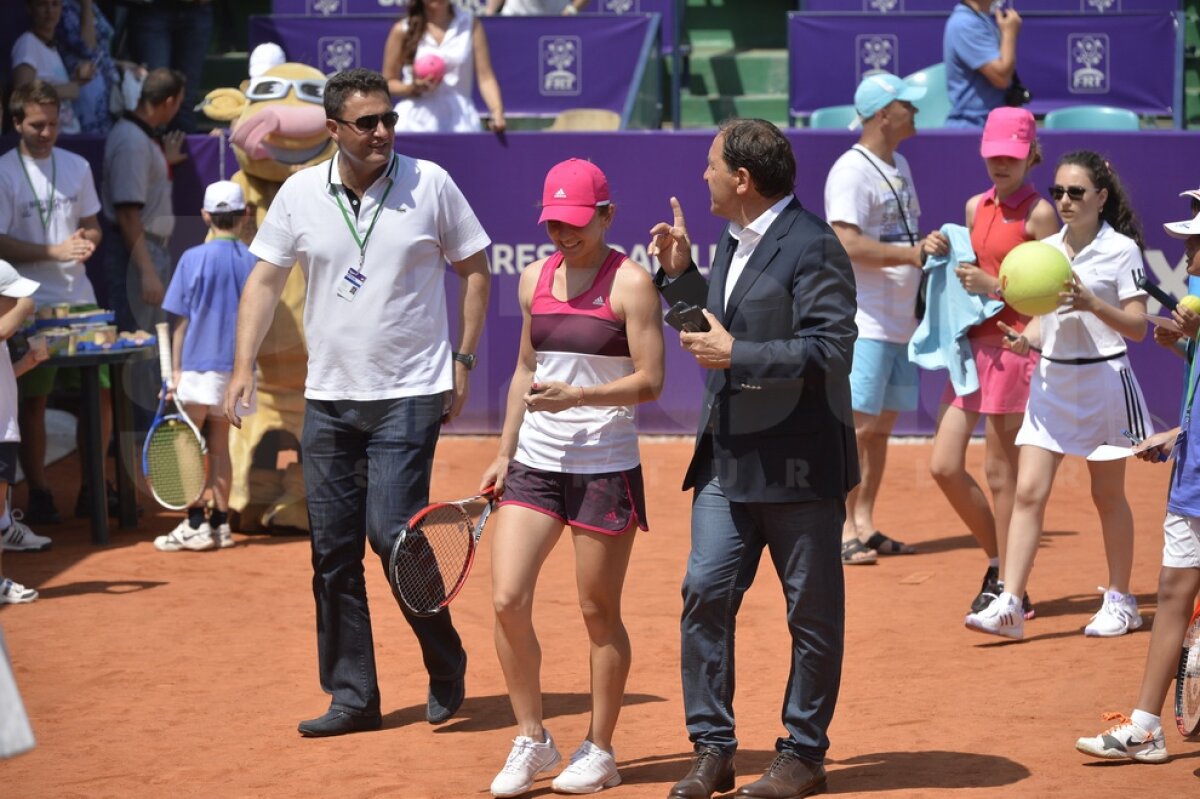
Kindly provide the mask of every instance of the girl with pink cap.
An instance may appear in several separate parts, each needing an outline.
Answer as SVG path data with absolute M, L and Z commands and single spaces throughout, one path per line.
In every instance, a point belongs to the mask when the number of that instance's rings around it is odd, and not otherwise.
M 990 560 L 983 582 L 970 611 L 982 611 L 1003 589 L 1001 563 L 1015 496 L 1018 453 L 1015 438 L 1025 411 L 1036 354 L 1017 354 L 1003 346 L 1005 336 L 1001 323 L 1020 333 L 1030 319 L 1006 305 L 1000 313 L 967 331 L 981 388 L 960 398 L 948 383 L 944 392 L 930 465 L 932 476 Z M 1027 180 L 1030 170 L 1041 161 L 1033 115 L 1023 108 L 1001 107 L 989 113 L 979 149 L 993 186 L 966 201 L 966 220 L 977 262 L 960 264 L 955 271 L 965 289 L 973 293 L 998 295 L 998 272 L 1005 255 L 1018 244 L 1052 235 L 1058 228 L 1054 209 Z M 965 467 L 967 446 L 981 416 L 986 420 L 985 474 L 994 507 L 990 507 L 981 487 Z M 1030 619 L 1034 612 L 1025 595 L 1023 613 Z
M 501 500 L 493 520 L 492 563 L 495 640 L 519 731 L 505 765 L 490 786 L 493 797 L 513 797 L 529 791 L 538 775 L 562 759 L 543 721 L 539 673 L 541 652 L 532 622 L 533 596 L 539 571 L 566 528 L 572 532 L 579 601 L 590 641 L 592 716 L 585 739 L 551 787 L 561 793 L 591 793 L 621 783 L 611 746 L 630 663 L 630 643 L 619 612 L 622 588 L 637 529 L 647 528 L 634 407 L 660 396 L 664 375 L 661 303 L 647 271 L 607 245 L 605 237 L 615 215 L 604 172 L 585 160 L 571 159 L 555 165 L 546 175 L 540 220 L 558 251 L 523 270 L 518 296 L 523 317 L 519 356 L 510 386 L 499 454 L 483 474 L 481 488 L 494 484 Z

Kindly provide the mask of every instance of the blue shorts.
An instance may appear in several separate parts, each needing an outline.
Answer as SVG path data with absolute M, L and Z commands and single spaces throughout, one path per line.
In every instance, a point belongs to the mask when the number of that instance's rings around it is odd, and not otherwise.
M 918 407 L 919 391 L 919 370 L 907 357 L 907 344 L 859 338 L 855 343 L 853 365 L 851 375 L 852 407 L 855 412 L 878 417 L 882 411 L 912 411 Z

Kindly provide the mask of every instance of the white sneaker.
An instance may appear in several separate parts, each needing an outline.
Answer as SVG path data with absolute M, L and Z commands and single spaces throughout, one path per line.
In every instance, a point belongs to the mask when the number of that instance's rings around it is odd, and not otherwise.
M 217 548 L 229 548 L 233 547 L 237 544 L 232 537 L 231 529 L 229 523 L 223 523 L 213 530 L 211 534 Z
M 1150 732 L 1142 728 L 1120 713 L 1107 713 L 1102 717 L 1107 721 L 1118 721 L 1115 725 L 1096 737 L 1077 739 L 1076 750 L 1092 756 L 1107 759 L 1131 759 L 1142 762 L 1158 763 L 1165 762 L 1168 757 L 1162 727 Z
M 34 589 L 28 588 L 5 577 L 0 583 L 0 604 L 19 604 L 33 602 L 38 596 L 38 592 Z
M 545 742 L 537 742 L 527 736 L 519 736 L 513 740 L 513 747 L 502 770 L 497 774 L 490 787 L 491 794 L 495 797 L 513 797 L 518 796 L 530 790 L 537 775 L 552 768 L 560 762 L 561 757 L 548 731 L 545 731 Z
M 1136 599 L 1132 594 L 1123 594 L 1114 590 L 1109 590 L 1104 593 L 1103 605 L 1084 628 L 1085 635 L 1091 637 L 1115 637 L 1140 628 L 1143 622 L 1139 614 Z
M 154 547 L 160 551 L 173 552 L 184 550 L 197 551 L 212 550 L 215 546 L 210 525 L 205 521 L 199 528 L 193 529 L 185 518 L 170 534 L 157 536 L 154 540 Z
M 976 631 L 1019 640 L 1023 638 L 1024 615 L 1021 601 L 1009 593 L 1004 592 L 992 600 L 989 605 L 980 612 L 968 614 L 964 621 L 966 627 Z
M 0 547 L 7 551 L 42 551 L 48 549 L 52 543 L 51 538 L 33 533 L 31 529 L 22 522 L 22 514 L 20 510 L 11 510 L 12 522 L 8 528 L 0 532 Z
M 552 781 L 552 788 L 555 792 L 570 794 L 589 794 L 621 784 L 621 778 L 613 755 L 597 746 L 590 740 L 585 740 L 571 757 L 570 764 Z

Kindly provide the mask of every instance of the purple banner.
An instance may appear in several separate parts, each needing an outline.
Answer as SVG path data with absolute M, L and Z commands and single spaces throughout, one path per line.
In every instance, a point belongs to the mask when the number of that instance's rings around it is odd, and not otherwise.
M 1144 114 L 1173 115 L 1181 94 L 1178 77 L 1180 31 L 1174 14 L 1154 14 L 1031 16 L 1023 24 L 1018 47 L 1017 71 L 1034 98 L 1029 109 L 1040 114 L 1064 106 L 1083 104 L 1113 105 Z M 792 13 L 789 17 L 790 104 L 792 115 L 806 115 L 818 108 L 851 103 L 856 85 L 864 74 L 879 70 L 905 75 L 943 61 L 942 35 L 947 15 L 844 15 Z
M 687 217 L 696 262 L 706 271 L 724 223 L 709 214 L 709 196 L 701 177 L 712 132 L 613 133 L 609 134 L 512 133 L 503 140 L 487 134 L 401 137 L 396 146 L 402 153 L 438 161 L 454 175 L 494 242 L 488 253 L 494 278 L 488 318 L 468 407 L 454 428 L 458 432 L 498 432 L 508 383 L 516 359 L 521 321 L 517 300 L 518 274 L 530 263 L 553 252 L 543 228 L 536 223 L 542 178 L 551 164 L 574 155 L 590 158 L 607 171 L 617 211 L 608 241 L 645 266 L 647 232 L 654 222 L 669 220 L 669 196 L 679 197 Z M 1053 181 L 1052 163 L 1066 151 L 1088 146 L 1104 154 L 1118 170 L 1143 221 L 1148 247 L 1145 256 L 1148 275 L 1174 296 L 1188 293 L 1182 243 L 1166 236 L 1160 223 L 1190 217 L 1188 203 L 1177 192 L 1197 185 L 1198 179 L 1169 165 L 1192 163 L 1200 141 L 1199 134 L 1173 131 L 1122 134 L 1041 131 L 1046 162 L 1033 172 L 1033 182 L 1041 188 Z M 978 136 L 967 131 L 923 131 L 900 148 L 911 164 L 923 211 L 919 225 L 922 233 L 948 222 L 961 222 L 965 199 L 987 187 L 987 174 L 978 154 Z M 188 161 L 175 169 L 174 200 L 180 219 L 171 247 L 176 254 L 203 240 L 204 228 L 198 217 L 202 187 L 238 168 L 229 152 L 221 175 L 221 138 L 194 135 L 187 142 Z M 667 386 L 661 399 L 638 410 L 641 429 L 647 433 L 693 433 L 703 384 L 701 370 L 675 345 L 673 332 L 667 330 Z M 1130 347 L 1134 366 L 1158 427 L 1175 424 L 1182 384 L 1181 361 L 1149 340 Z M 852 133 L 796 130 L 787 132 L 798 156 L 797 194 L 804 206 L 822 214 L 824 178 L 835 159 L 856 140 Z M 896 428 L 898 434 L 927 434 L 932 432 L 946 373 L 923 372 L 920 409 L 902 417 Z M 64 138 L 62 145 L 87 157 L 98 177 L 102 170 L 103 140 L 85 137 Z M 103 256 L 93 256 L 87 267 L 99 293 L 104 294 Z M 0 152 L 15 145 L 11 135 L 0 142 Z M 453 298 L 458 289 L 449 278 Z
M 657 19 L 654 15 L 633 14 L 617 16 L 533 17 L 488 17 L 483 20 L 506 111 L 509 115 L 550 116 L 570 107 L 607 108 L 625 117 L 637 87 L 641 57 L 656 29 Z M 358 66 L 379 69 L 392 18 L 353 16 L 254 16 L 250 18 L 250 47 L 269 40 L 281 45 L 290 61 L 312 65 L 327 74 Z M 486 108 L 476 89 L 476 106 L 486 113 Z
M 316 16 L 383 14 L 394 12 L 399 15 L 405 13 L 408 0 L 272 0 L 272 10 L 274 14 L 294 14 Z M 665 55 L 673 52 L 676 36 L 677 10 L 681 0 L 591 0 L 585 8 L 585 13 L 620 15 L 635 13 L 659 13 L 662 20 L 660 35 L 662 51 Z M 454 6 L 480 15 L 486 5 L 485 0 L 454 0 Z
M 1154 11 L 1179 11 L 1182 7 L 1182 0 L 1009 0 L 1008 5 L 1022 14 L 1036 13 L 1113 14 L 1128 13 L 1142 13 Z M 946 0 L 799 0 L 798 6 L 802 11 L 815 12 L 895 14 L 910 13 L 946 13 L 950 5 Z

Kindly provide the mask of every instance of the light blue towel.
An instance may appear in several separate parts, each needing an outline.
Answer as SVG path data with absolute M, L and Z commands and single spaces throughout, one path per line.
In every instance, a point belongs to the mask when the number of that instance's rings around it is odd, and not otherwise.
M 923 268 L 927 278 L 927 302 L 925 314 L 909 343 L 908 354 L 910 361 L 925 369 L 948 369 L 951 383 L 957 396 L 963 396 L 979 390 L 979 382 L 967 330 L 996 314 L 1005 306 L 1002 301 L 967 292 L 953 271 L 962 262 L 974 262 L 976 258 L 971 244 L 969 230 L 962 225 L 946 224 L 940 228 L 951 244 L 946 255 L 929 257 Z

